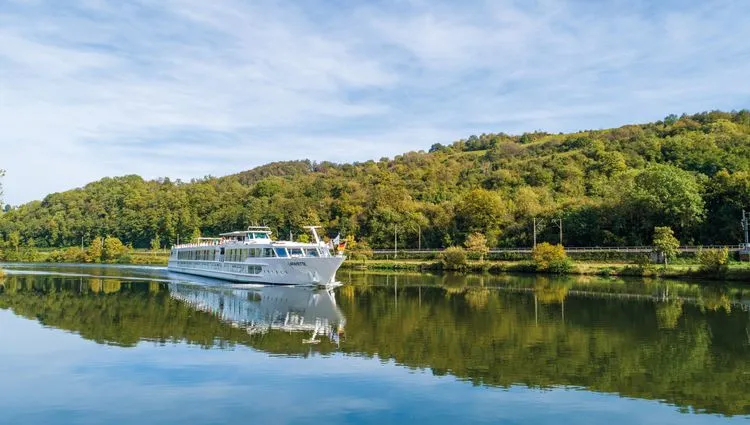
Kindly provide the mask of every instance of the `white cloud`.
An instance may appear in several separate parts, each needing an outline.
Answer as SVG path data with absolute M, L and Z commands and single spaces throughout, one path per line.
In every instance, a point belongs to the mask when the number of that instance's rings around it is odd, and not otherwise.
M 109 175 L 136 174 L 185 178 L 227 174 L 274 160 L 305 158 L 341 161 L 375 159 L 482 132 L 563 131 L 603 127 L 661 118 L 670 113 L 747 107 L 750 99 L 750 47 L 741 41 L 750 38 L 743 2 L 673 6 L 648 2 L 427 2 L 339 3 L 336 9 L 324 4 L 189 0 L 113 2 L 94 0 L 64 2 L 41 1 L 0 4 L 0 168 L 6 168 L 6 201 L 16 204 Z

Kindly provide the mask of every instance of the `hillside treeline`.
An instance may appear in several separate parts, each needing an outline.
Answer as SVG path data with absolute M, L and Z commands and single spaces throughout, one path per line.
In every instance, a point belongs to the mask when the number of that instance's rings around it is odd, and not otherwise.
M 670 116 L 659 122 L 568 134 L 528 133 L 518 136 L 503 134 L 482 134 L 447 145 L 435 144 L 426 152 L 409 152 L 391 159 L 343 164 L 296 161 L 273 163 L 227 177 L 207 177 L 186 182 L 163 179 L 148 182 L 135 175 L 103 179 L 74 190 L 49 195 L 42 200 L 11 208 L 0 217 L 0 238 L 38 246 L 73 246 L 97 236 L 111 235 L 136 247 L 149 247 L 156 238 L 164 246 L 200 235 L 209 236 L 254 224 L 271 226 L 278 236 L 299 235 L 307 224 L 322 224 L 329 235 L 351 235 L 376 247 L 393 247 L 395 228 L 400 247 L 416 247 L 421 236 L 421 247 L 438 248 L 462 243 L 469 233 L 483 232 L 492 246 L 530 246 L 533 218 L 538 221 L 539 240 L 559 241 L 558 219 L 562 219 L 564 245 L 649 245 L 654 226 L 670 226 L 683 244 L 740 243 L 742 235 L 739 223 L 742 208 L 750 208 L 750 112 L 709 112 L 692 115 Z

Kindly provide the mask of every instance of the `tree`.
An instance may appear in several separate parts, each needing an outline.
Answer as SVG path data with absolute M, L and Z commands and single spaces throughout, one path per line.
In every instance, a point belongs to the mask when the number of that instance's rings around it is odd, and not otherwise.
M 103 243 L 101 237 L 95 237 L 91 242 L 87 250 L 86 255 L 86 261 L 89 262 L 99 263 L 102 259 L 103 249 Z
M 653 246 L 657 253 L 662 256 L 665 267 L 668 263 L 668 258 L 676 256 L 680 244 L 678 239 L 674 235 L 673 230 L 669 227 L 654 227 Z
M 102 254 L 102 259 L 106 261 L 112 261 L 117 259 L 126 253 L 127 253 L 128 249 L 120 240 L 119 238 L 112 236 L 107 236 L 104 241 L 104 244 Z
M 482 189 L 475 189 L 468 192 L 461 200 L 457 206 L 456 211 L 456 219 L 458 228 L 465 233 L 480 232 L 492 236 L 487 239 L 492 239 L 498 235 L 501 226 L 507 216 L 507 205 L 498 193 Z
M 150 247 L 152 251 L 156 251 L 160 249 L 161 248 L 160 237 L 158 233 L 157 233 L 152 239 L 150 243 Z
M 689 172 L 670 165 L 654 165 L 636 174 L 634 183 L 626 198 L 630 203 L 631 210 L 643 226 L 673 226 L 681 230 L 699 223 L 704 219 L 705 205 L 702 195 L 702 187 L 698 182 L 695 176 Z
M 484 260 L 484 256 L 490 251 L 487 245 L 487 239 L 483 234 L 475 232 L 469 235 L 464 244 L 467 250 L 474 253 L 478 254 L 481 262 L 485 261 Z
M 17 253 L 21 244 L 21 237 L 19 232 L 18 231 L 14 231 L 9 234 L 8 239 L 9 246 L 14 249 Z
M 192 233 L 191 236 L 191 241 L 193 242 L 197 242 L 200 237 L 201 239 L 201 233 L 199 228 L 195 228 Z

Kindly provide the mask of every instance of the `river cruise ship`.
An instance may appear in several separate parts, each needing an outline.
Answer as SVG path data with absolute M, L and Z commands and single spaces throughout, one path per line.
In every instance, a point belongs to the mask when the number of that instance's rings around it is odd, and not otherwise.
M 267 227 L 250 227 L 246 230 L 224 233 L 218 238 L 202 238 L 195 243 L 173 246 L 168 263 L 168 270 L 175 272 L 184 273 L 244 283 L 252 283 L 286 285 L 327 285 L 336 283 L 335 275 L 345 258 L 336 245 L 331 246 L 321 241 L 314 226 L 307 226 L 313 237 L 313 243 L 307 243 L 288 241 L 276 241 L 271 239 L 271 230 Z

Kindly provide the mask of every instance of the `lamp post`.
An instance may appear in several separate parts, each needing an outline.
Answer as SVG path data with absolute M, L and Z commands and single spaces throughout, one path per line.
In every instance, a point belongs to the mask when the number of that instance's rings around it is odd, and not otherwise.
M 418 223 L 414 223 L 414 227 L 415 225 L 418 231 L 418 250 L 421 251 L 421 227 Z

